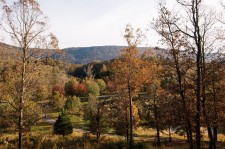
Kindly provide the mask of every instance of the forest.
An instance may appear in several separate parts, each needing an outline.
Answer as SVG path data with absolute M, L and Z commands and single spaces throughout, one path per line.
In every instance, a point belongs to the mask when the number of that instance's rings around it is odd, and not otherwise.
M 127 46 L 121 46 L 119 57 L 107 60 L 84 60 L 92 62 L 85 64 L 68 63 L 65 52 L 58 47 L 59 41 L 54 34 L 48 31 L 48 20 L 42 11 L 37 1 L 33 0 L 19 0 L 11 3 L 6 0 L 1 0 L 0 4 L 2 17 L 0 27 L 2 36 L 6 34 L 14 45 L 0 44 L 0 148 L 39 149 L 117 149 L 162 149 L 166 148 L 197 149 L 207 148 L 214 149 L 225 148 L 225 24 L 225 18 L 222 13 L 225 9 L 225 3 L 220 2 L 221 12 L 205 5 L 203 0 L 173 0 L 181 7 L 171 11 L 164 2 L 158 3 L 158 14 L 149 26 L 160 36 L 160 47 L 142 49 L 141 44 L 146 37 L 146 33 L 140 28 L 133 28 L 131 24 L 126 25 L 123 34 Z M 180 9 L 181 13 L 176 12 Z

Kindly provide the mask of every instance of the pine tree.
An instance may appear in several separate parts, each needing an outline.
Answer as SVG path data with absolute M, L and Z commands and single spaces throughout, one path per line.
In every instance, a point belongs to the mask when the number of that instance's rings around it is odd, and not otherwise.
M 66 136 L 65 135 L 71 134 L 73 132 L 73 128 L 72 123 L 68 115 L 64 112 L 61 114 L 60 114 L 54 125 L 54 134 Z

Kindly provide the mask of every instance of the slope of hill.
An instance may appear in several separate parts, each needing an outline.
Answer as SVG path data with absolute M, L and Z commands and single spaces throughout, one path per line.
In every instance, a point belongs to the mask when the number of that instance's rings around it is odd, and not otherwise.
M 125 48 L 122 46 L 96 46 L 94 47 L 82 47 L 66 48 L 62 50 L 64 50 L 66 55 L 65 57 L 66 61 L 73 63 L 80 64 L 84 64 L 89 63 L 93 61 L 101 61 L 113 59 L 118 57 L 120 49 Z
M 69 48 L 61 49 L 66 52 L 65 53 L 64 60 L 71 63 L 80 64 L 85 64 L 89 63 L 93 61 L 101 61 L 110 60 L 116 58 L 118 58 L 120 54 L 120 50 L 126 47 L 124 46 L 95 46 L 93 47 L 79 47 Z M 141 47 L 139 48 L 142 53 L 148 49 L 150 49 L 151 50 L 153 55 L 163 55 L 164 50 L 160 49 L 155 51 L 153 48 L 143 47 Z
M 3 61 L 13 59 L 17 58 L 15 59 L 17 59 L 18 53 L 19 51 L 17 47 L 13 46 L 3 43 L 0 42 L 0 60 Z
M 94 61 L 103 61 L 110 60 L 116 58 L 118 58 L 120 54 L 120 50 L 126 47 L 122 46 L 95 46 L 93 47 L 75 47 L 62 49 L 63 53 L 62 56 L 56 53 L 51 56 L 51 58 L 56 59 L 62 58 L 63 61 L 68 63 L 79 64 L 87 64 Z M 18 53 L 19 51 L 17 47 L 9 45 L 4 43 L 0 43 L 0 59 L 2 60 L 6 60 L 12 58 L 18 59 Z M 152 51 L 153 55 L 163 55 L 163 51 L 165 51 L 161 49 L 157 50 L 152 50 L 152 48 L 143 47 L 139 48 L 142 52 L 143 52 L 148 49 L 149 49 Z

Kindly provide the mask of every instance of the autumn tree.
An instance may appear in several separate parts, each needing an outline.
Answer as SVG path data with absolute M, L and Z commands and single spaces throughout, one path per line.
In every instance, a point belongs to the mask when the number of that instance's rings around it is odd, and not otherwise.
M 55 84 L 52 88 L 52 94 L 54 94 L 58 93 L 62 95 L 65 95 L 64 87 L 63 86 L 59 84 Z
M 73 86 L 74 94 L 79 97 L 86 96 L 88 92 L 87 87 L 84 82 L 82 82 Z
M 195 112 L 195 120 L 196 144 L 198 149 L 202 148 L 201 147 L 201 135 L 200 128 L 202 124 L 201 120 L 206 118 L 205 114 L 206 90 L 206 63 L 209 58 L 211 53 L 219 50 L 223 42 L 223 35 L 224 31 L 223 27 L 218 24 L 221 15 L 217 15 L 217 12 L 204 6 L 204 1 L 200 0 L 191 0 L 187 1 L 183 0 L 176 0 L 181 13 L 173 12 L 168 10 L 165 6 L 161 7 L 159 11 L 162 17 L 159 20 L 161 26 L 159 26 L 160 30 L 158 30 L 163 37 L 169 43 L 170 49 L 176 50 L 178 52 L 182 52 L 188 49 L 188 57 L 194 58 L 194 62 L 195 66 L 191 68 L 196 71 L 193 78 L 194 86 L 193 86 L 196 99 L 195 102 L 195 109 L 193 109 Z M 203 113 L 203 117 L 201 117 L 201 112 Z M 179 66 L 178 62 L 175 67 Z M 179 16 L 180 13 L 183 16 Z M 180 82 L 182 83 L 182 77 Z M 209 128 L 208 130 L 209 134 L 210 132 Z M 177 45 L 173 43 L 178 43 Z M 171 46 L 175 45 L 173 48 Z M 178 77 L 179 80 L 179 74 Z
M 92 79 L 87 79 L 87 77 L 84 81 L 84 83 L 86 86 L 88 95 L 91 96 L 92 96 L 96 97 L 100 95 L 100 88 L 98 84 L 99 83 L 94 82 L 96 81 Z
M 68 96 L 75 96 L 82 97 L 87 95 L 88 93 L 88 89 L 86 83 L 85 85 L 85 81 L 81 82 L 79 81 L 75 78 L 72 79 L 66 83 L 64 88 L 65 92 L 65 95 Z
M 129 141 L 129 132 L 130 124 L 129 113 L 128 109 L 129 103 L 128 103 L 129 101 L 124 98 L 121 96 L 122 97 L 113 98 L 113 101 L 110 106 L 109 117 L 111 117 L 110 123 L 111 123 L 114 130 L 117 135 L 121 135 L 125 136 L 127 141 Z M 138 110 L 138 108 L 133 103 L 132 108 L 132 115 L 133 121 L 132 119 L 134 129 L 138 127 L 140 120 Z
M 96 136 L 96 139 L 97 143 L 98 143 L 102 133 L 107 132 L 108 121 L 108 117 L 107 115 L 108 113 L 107 108 L 104 104 L 104 103 L 98 100 L 95 96 L 91 95 L 89 95 L 89 100 L 87 106 L 85 107 L 85 111 L 84 118 L 85 120 L 89 120 L 91 122 L 88 124 L 88 128 L 90 132 Z
M 73 96 L 74 94 L 74 88 L 80 83 L 75 79 L 71 79 L 73 80 L 70 80 L 66 83 L 64 87 L 65 95 L 68 96 Z
M 100 79 L 97 79 L 96 82 L 98 85 L 100 89 L 100 93 L 102 94 L 106 88 L 106 84 L 104 80 Z
M 67 100 L 65 96 L 64 98 L 64 95 L 60 94 L 59 92 L 55 92 L 52 96 L 48 97 L 51 98 L 49 100 L 49 104 L 52 110 L 55 111 L 62 111 L 64 107 L 66 100 Z
M 128 108 L 129 109 L 130 131 L 130 146 L 131 146 L 133 139 L 133 128 L 132 103 L 132 99 L 136 94 L 136 97 L 138 93 L 143 85 L 144 84 L 148 82 L 149 70 L 150 70 L 148 61 L 145 58 L 147 57 L 143 54 L 141 54 L 137 47 L 143 39 L 144 35 L 142 31 L 139 29 L 135 30 L 129 25 L 126 26 L 125 33 L 124 38 L 125 38 L 128 45 L 129 46 L 121 50 L 121 55 L 119 59 L 115 60 L 112 64 L 112 70 L 114 74 L 114 82 L 117 87 L 117 88 L 116 92 L 125 98 L 126 101 L 127 99 L 129 104 Z M 123 109 L 126 111 L 128 109 Z
M 218 131 L 219 127 L 223 127 L 224 113 L 224 102 L 225 97 L 224 90 L 224 71 L 223 60 L 222 60 L 216 56 L 214 56 L 213 60 L 209 62 L 206 63 L 206 69 L 207 67 L 206 75 L 207 77 L 205 81 L 206 88 L 205 93 L 204 113 L 205 125 L 207 126 L 208 132 L 208 136 L 210 141 L 209 144 L 209 148 L 216 148 L 217 138 Z
M 29 105 L 31 105 L 30 101 L 32 94 L 31 88 L 34 83 L 33 78 L 38 69 L 37 65 L 38 63 L 37 59 L 47 55 L 45 51 L 40 49 L 45 49 L 52 48 L 57 46 L 58 41 L 52 41 L 57 39 L 55 37 L 53 34 L 46 34 L 47 26 L 47 20 L 40 8 L 39 4 L 34 0 L 19 0 L 10 5 L 4 4 L 3 8 L 3 12 L 2 29 L 11 37 L 12 41 L 19 49 L 19 53 L 17 65 L 18 73 L 17 75 L 16 88 L 13 88 L 12 92 L 7 95 L 11 95 L 11 97 L 4 97 L 5 100 L 13 107 L 15 111 L 15 115 L 18 119 L 17 125 L 18 133 L 19 133 L 18 148 L 22 148 L 22 143 L 23 133 L 26 129 L 24 124 L 26 124 L 25 120 L 27 117 L 25 113 L 29 111 L 28 109 Z M 32 126 L 33 122 L 37 122 L 34 121 L 28 125 Z
M 154 73 L 153 73 L 148 77 L 152 80 L 151 81 L 149 85 L 148 83 L 147 92 L 149 96 L 149 100 L 150 100 L 154 101 L 152 103 L 153 110 L 152 110 L 154 114 L 154 120 L 155 126 L 157 133 L 157 144 L 159 147 L 161 143 L 160 140 L 160 134 L 159 130 L 160 120 L 159 103 L 159 100 L 164 97 L 159 97 L 162 96 L 163 96 L 163 90 L 161 86 L 161 80 L 159 76 L 160 76 L 160 71 L 161 67 L 158 63 L 157 65 L 157 60 L 156 63 L 156 67 L 154 67 Z
M 187 83 L 187 78 L 188 72 L 192 66 L 193 61 L 191 57 L 189 55 L 189 49 L 186 37 L 174 26 L 170 22 L 177 23 L 176 17 L 163 6 L 163 4 L 158 5 L 160 10 L 160 15 L 158 19 L 157 18 L 153 24 L 153 28 L 161 35 L 161 42 L 168 48 L 170 48 L 164 54 L 169 58 L 161 58 L 162 64 L 165 68 L 164 75 L 166 76 L 170 75 L 170 76 L 174 77 L 175 82 L 171 82 L 175 85 L 169 87 L 173 88 L 173 94 L 174 93 L 178 94 L 182 104 L 183 109 L 185 114 L 182 121 L 185 121 L 185 125 L 188 138 L 188 140 L 190 143 L 191 148 L 193 148 L 193 139 L 190 112 L 188 109 L 188 104 L 189 102 L 186 97 Z M 169 83 L 169 81 L 166 82 Z M 174 90 L 175 87 L 176 90 Z M 167 79 L 168 81 L 168 76 Z
M 73 114 L 80 115 L 82 110 L 82 105 L 80 101 L 80 98 L 75 96 L 71 97 L 67 97 L 69 98 L 65 101 L 64 109 L 67 110 L 68 113 Z

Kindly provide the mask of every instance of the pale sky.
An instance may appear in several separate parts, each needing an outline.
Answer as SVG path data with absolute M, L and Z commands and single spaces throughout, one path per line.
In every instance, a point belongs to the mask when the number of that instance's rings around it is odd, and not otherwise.
M 157 0 L 37 0 L 41 6 L 41 8 L 46 16 L 48 16 L 51 27 L 52 32 L 58 37 L 59 41 L 60 48 L 72 47 L 83 46 L 90 46 L 113 45 L 126 45 L 126 44 L 123 38 L 123 32 L 127 24 L 131 24 L 135 28 L 141 28 L 143 29 L 148 28 L 153 16 L 157 15 Z M 153 46 L 157 40 L 154 40 L 154 42 L 151 42 Z M 146 43 L 150 43 L 146 41 Z
M 131 24 L 135 28 L 141 28 L 142 30 L 149 29 L 147 36 L 147 38 L 143 44 L 143 46 L 156 46 L 159 39 L 157 35 L 154 31 L 150 29 L 150 23 L 152 19 L 157 17 L 158 10 L 157 9 L 157 5 L 160 0 L 36 0 L 40 5 L 43 12 L 49 19 L 49 23 L 51 26 L 51 31 L 56 35 L 59 40 L 59 44 L 60 48 L 75 47 L 95 46 L 110 45 L 127 45 L 123 38 L 124 30 L 127 24 Z M 173 0 L 165 0 L 170 6 L 175 7 Z M 216 0 L 205 0 L 211 3 L 216 3 Z

